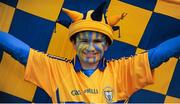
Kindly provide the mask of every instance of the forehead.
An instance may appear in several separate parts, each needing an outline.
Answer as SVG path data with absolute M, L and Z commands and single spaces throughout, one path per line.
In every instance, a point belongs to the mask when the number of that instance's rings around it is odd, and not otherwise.
M 85 32 L 81 32 L 77 34 L 77 38 L 82 39 L 102 39 L 106 37 L 101 33 L 92 31 L 83 31 Z

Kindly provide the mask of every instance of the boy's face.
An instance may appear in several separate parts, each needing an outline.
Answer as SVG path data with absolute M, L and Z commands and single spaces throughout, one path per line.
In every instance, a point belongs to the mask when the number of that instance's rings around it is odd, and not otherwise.
M 79 32 L 81 33 L 77 34 L 76 39 L 76 43 L 75 41 L 74 47 L 77 52 L 77 54 L 81 62 L 88 63 L 98 63 L 100 59 L 101 59 L 104 54 L 104 51 L 106 51 L 108 46 L 106 42 L 106 37 L 100 33 L 96 32 L 88 31 L 86 32 Z

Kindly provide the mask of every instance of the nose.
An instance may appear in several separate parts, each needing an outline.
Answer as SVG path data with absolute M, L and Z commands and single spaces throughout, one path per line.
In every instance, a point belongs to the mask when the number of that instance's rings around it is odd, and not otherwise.
M 93 42 L 90 42 L 87 49 L 87 52 L 95 52 L 95 48 Z

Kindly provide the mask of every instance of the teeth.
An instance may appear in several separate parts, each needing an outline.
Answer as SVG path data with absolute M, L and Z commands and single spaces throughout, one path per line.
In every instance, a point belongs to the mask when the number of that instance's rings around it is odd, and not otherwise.
M 88 57 L 93 57 L 98 53 L 84 53 L 84 55 L 86 55 Z

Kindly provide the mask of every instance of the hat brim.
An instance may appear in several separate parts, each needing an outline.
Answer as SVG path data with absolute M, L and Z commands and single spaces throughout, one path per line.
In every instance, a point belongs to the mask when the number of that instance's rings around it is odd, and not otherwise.
M 72 23 L 69 28 L 69 38 L 71 39 L 72 36 L 79 32 L 86 31 L 92 31 L 99 32 L 107 36 L 111 42 L 109 43 L 112 44 L 113 40 L 113 32 L 112 27 L 107 24 L 105 24 L 103 23 L 90 20 L 80 20 L 80 21 Z

